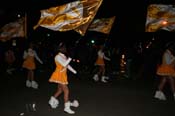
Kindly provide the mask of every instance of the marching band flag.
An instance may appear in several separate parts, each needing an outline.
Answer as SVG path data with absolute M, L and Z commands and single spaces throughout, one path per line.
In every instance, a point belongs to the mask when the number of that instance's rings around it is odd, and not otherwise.
M 25 37 L 26 35 L 26 33 L 25 28 L 26 30 L 25 25 L 26 27 L 25 22 L 26 24 L 25 19 L 25 17 L 23 17 L 13 22 L 11 22 L 3 26 L 0 30 L 0 40 L 4 42 L 11 39 L 11 38 L 20 37 Z
M 45 10 L 41 10 L 41 15 L 38 24 L 33 28 L 35 29 L 39 26 L 43 27 L 56 31 L 65 31 L 74 30 L 78 32 L 83 35 L 85 32 L 90 23 L 93 19 L 96 14 L 97 11 L 102 2 L 102 0 L 79 0 L 77 1 L 76 1 L 59 6 L 53 7 L 50 8 Z M 80 26 L 83 26 L 83 28 L 80 28 Z
M 145 31 L 148 32 L 155 32 L 159 30 L 160 29 L 170 31 L 175 31 L 175 7 L 174 9 L 173 5 L 169 5 L 157 4 L 152 4 L 148 6 L 147 13 L 146 27 Z
M 97 19 L 93 20 L 93 21 L 90 25 L 88 29 L 90 31 L 95 31 L 100 32 L 105 34 L 109 34 L 115 20 L 115 16 L 108 18 Z
M 74 30 L 79 33 L 83 36 L 84 36 L 89 26 L 93 20 L 97 12 L 103 1 L 104 0 L 84 0 L 83 5 L 84 6 L 83 13 L 84 11 L 83 20 L 81 22 L 83 23 L 75 29 Z

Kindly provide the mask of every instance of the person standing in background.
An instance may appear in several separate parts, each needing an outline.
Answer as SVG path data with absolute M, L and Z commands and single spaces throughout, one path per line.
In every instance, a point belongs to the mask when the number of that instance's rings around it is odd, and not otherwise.
M 8 74 L 12 74 L 12 73 L 15 69 L 13 66 L 16 59 L 14 52 L 12 47 L 8 48 L 8 49 L 5 53 L 5 62 L 7 63 L 7 67 L 6 71 Z

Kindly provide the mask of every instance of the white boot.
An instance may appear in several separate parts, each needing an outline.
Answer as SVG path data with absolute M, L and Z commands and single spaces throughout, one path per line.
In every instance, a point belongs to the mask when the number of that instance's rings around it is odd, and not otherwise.
M 38 89 L 38 85 L 36 81 L 32 81 L 31 86 L 33 87 L 31 88 Z
M 94 81 L 98 81 L 99 79 L 98 74 L 95 74 L 93 77 Z
M 106 77 L 104 78 L 108 80 L 110 78 L 108 76 L 104 76 Z
M 156 98 L 160 100 L 166 100 L 166 98 L 163 92 L 161 91 L 156 91 L 155 95 L 153 96 Z
M 104 79 L 107 77 L 103 76 L 102 75 L 101 80 L 102 82 L 106 83 L 108 82 Z
M 160 91 L 156 91 L 154 97 L 155 98 L 160 99 Z
M 175 92 L 173 95 L 174 101 L 175 99 Z
M 32 83 L 28 80 L 26 80 L 26 85 L 27 87 L 31 87 L 32 85 Z
M 166 100 L 166 97 L 162 91 L 161 92 L 161 96 L 160 100 Z
M 53 108 L 54 109 L 58 107 L 59 103 L 59 102 L 55 97 L 51 96 L 50 100 L 48 101 L 50 102 L 48 102 L 52 109 Z
M 74 100 L 74 101 L 70 103 L 70 106 L 77 107 L 79 107 L 79 103 L 78 100 Z
M 74 111 L 70 109 L 71 104 L 69 100 L 68 103 L 67 101 L 64 105 L 64 112 L 68 113 L 69 114 L 75 114 L 75 112 Z
M 11 75 L 12 73 L 13 72 L 9 69 L 7 69 L 6 72 Z

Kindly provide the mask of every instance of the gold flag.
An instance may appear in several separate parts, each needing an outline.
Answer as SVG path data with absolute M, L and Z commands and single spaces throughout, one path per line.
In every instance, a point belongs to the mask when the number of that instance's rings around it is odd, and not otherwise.
M 43 27 L 56 31 L 65 31 L 74 30 L 80 33 L 80 34 L 84 34 L 87 28 L 94 17 L 98 9 L 102 2 L 102 0 L 80 0 L 76 1 L 59 6 L 53 7 L 50 8 L 45 10 L 41 10 L 41 14 L 40 19 L 36 26 L 34 26 L 34 30 L 35 29 L 39 26 Z M 82 26 L 84 27 L 79 27 Z
M 164 30 L 171 31 L 175 31 L 175 7 L 174 9 L 173 5 L 156 4 L 152 4 L 148 6 L 147 11 L 147 16 L 145 30 L 147 32 L 155 32 L 161 29 Z
M 11 38 L 20 37 L 25 37 L 25 32 L 26 34 L 25 29 L 25 18 L 23 17 L 13 22 L 11 22 L 3 26 L 0 30 L 0 40 L 4 42 L 11 39 Z
M 97 19 L 93 20 L 93 21 L 90 25 L 88 29 L 90 31 L 95 31 L 107 34 L 109 34 L 115 20 L 115 16 L 112 16 L 114 17 L 106 18 Z
M 84 36 L 89 26 L 93 20 L 97 12 L 103 1 L 104 0 L 84 0 L 83 3 L 84 9 L 83 7 L 84 16 L 83 14 L 82 24 L 75 29 L 75 31 L 79 33 L 83 36 Z

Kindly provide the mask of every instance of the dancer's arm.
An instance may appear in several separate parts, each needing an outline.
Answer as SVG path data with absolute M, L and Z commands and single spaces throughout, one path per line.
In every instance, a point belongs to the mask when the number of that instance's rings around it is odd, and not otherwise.
M 65 67 L 69 64 L 72 59 L 73 58 L 69 58 L 67 59 L 62 57 L 64 56 L 59 55 L 58 54 L 55 58 L 55 60 L 61 64 L 61 65 Z
M 23 58 L 24 59 L 26 59 L 28 55 L 26 51 L 24 51 Z
M 72 73 L 76 74 L 78 72 L 74 69 L 73 69 L 69 64 L 67 67 Z
M 43 64 L 42 60 L 39 58 L 37 53 L 36 52 L 35 50 L 34 53 L 35 57 L 37 60 L 38 61 L 42 64 Z

